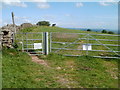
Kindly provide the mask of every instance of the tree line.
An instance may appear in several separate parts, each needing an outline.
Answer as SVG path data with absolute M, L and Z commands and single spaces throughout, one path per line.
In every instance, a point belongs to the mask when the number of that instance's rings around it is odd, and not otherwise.
M 103 33 L 114 34 L 114 32 L 105 30 L 102 30 L 101 33 Z M 91 29 L 87 29 L 87 31 L 93 31 Z

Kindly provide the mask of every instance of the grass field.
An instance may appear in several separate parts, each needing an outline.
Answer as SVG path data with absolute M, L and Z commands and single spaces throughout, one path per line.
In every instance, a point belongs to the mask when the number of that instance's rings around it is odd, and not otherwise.
M 101 59 L 83 56 L 84 57 L 67 57 L 59 55 L 53 54 L 51 54 L 47 56 L 39 56 L 39 58 L 44 60 L 48 63 L 48 67 L 32 62 L 31 57 L 27 55 L 27 53 L 20 52 L 16 50 L 12 49 L 3 49 L 3 65 L 2 63 L 3 69 L 3 88 L 117 88 L 118 86 L 118 60 L 116 59 Z
M 2 59 L 3 65 L 2 63 L 3 75 L 3 88 L 118 88 L 118 63 L 119 59 L 110 59 L 94 58 L 89 56 L 73 57 L 68 57 L 61 55 L 56 54 L 54 53 L 50 53 L 50 54 L 46 56 L 42 55 L 38 57 L 40 60 L 44 60 L 47 64 L 49 66 L 45 66 L 38 63 L 32 62 L 32 58 L 27 53 L 19 51 L 16 49 L 7 49 L 3 48 L 3 54 L 2 52 L 3 57 Z M 89 33 L 86 31 L 76 30 L 72 30 L 56 27 L 31 27 L 33 28 L 24 29 L 19 32 L 25 32 L 50 32 L 54 32 L 73 33 Z M 57 39 L 53 41 L 57 41 L 60 40 L 63 42 L 66 40 L 68 41 L 67 37 L 68 38 L 72 36 L 69 35 L 64 38 L 63 37 L 60 39 L 60 35 L 56 35 Z M 20 39 L 23 37 L 23 38 L 27 38 L 26 37 L 25 33 L 22 37 L 21 35 L 16 36 Z M 42 36 L 39 35 L 34 35 L 34 39 Z M 74 37 L 73 40 L 81 36 L 75 36 L 71 35 Z M 53 46 L 60 47 L 62 46 L 58 44 L 58 45 L 54 44 Z M 101 33 L 93 32 L 88 32 L 91 33 L 99 34 Z M 32 37 L 31 35 L 27 37 L 30 39 Z M 106 39 L 109 37 L 101 37 Z M 68 40 L 72 42 L 72 39 Z M 115 44 L 112 41 L 111 44 Z M 73 46 L 75 48 L 79 46 Z M 74 51 L 78 54 L 79 52 Z M 109 39 L 113 39 L 112 37 Z M 29 43 L 33 43 L 32 41 Z M 19 39 L 18 41 L 15 42 L 19 42 Z M 118 44 L 118 42 L 115 43 Z

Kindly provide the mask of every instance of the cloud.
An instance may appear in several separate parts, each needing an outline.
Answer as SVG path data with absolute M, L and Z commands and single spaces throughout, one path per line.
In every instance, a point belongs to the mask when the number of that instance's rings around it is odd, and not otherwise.
M 104 6 L 108 6 L 111 5 L 105 2 L 100 2 L 100 5 Z
M 70 14 L 65 14 L 65 16 L 70 17 L 72 15 Z
M 77 8 L 82 7 L 83 7 L 83 3 L 79 2 L 81 3 L 76 3 L 76 7 L 79 7 Z
M 37 4 L 37 7 L 42 9 L 46 9 L 51 7 L 50 6 L 48 3 L 44 2 L 41 2 Z
M 30 2 L 46 2 L 46 0 L 30 0 Z
M 21 0 L 14 0 L 16 1 L 10 0 L 2 0 L 4 1 L 0 1 L 4 4 L 2 5 L 11 6 L 23 7 L 27 7 L 27 4 L 25 4 L 25 1 Z M 37 7 L 39 8 L 46 9 L 44 8 L 49 8 L 50 6 L 47 2 L 46 4 L 46 0 L 30 0 L 30 2 L 32 2 L 36 3 Z
M 117 4 L 117 1 L 113 0 L 105 0 L 98 3 L 103 6 L 109 6 L 113 4 Z
M 15 20 L 16 24 L 27 23 L 31 23 L 30 18 L 31 17 L 24 17 L 26 16 L 20 17 L 15 16 Z
M 16 1 L 10 0 L 3 0 L 3 2 L 2 0 L 3 4 L 13 6 L 23 7 L 27 7 L 27 3 L 26 5 L 23 1 L 22 3 L 21 0 L 14 0 Z

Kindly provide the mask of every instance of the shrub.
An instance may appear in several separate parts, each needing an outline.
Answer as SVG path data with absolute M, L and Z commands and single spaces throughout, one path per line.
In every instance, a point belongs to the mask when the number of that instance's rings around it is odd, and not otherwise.
M 105 30 L 100 31 L 103 33 L 107 33 L 107 31 Z
M 47 21 L 40 21 L 35 25 L 44 26 L 50 26 L 50 23 Z
M 110 31 L 109 30 L 108 34 L 114 34 L 114 32 Z
M 93 31 L 91 29 L 87 29 L 87 31 Z

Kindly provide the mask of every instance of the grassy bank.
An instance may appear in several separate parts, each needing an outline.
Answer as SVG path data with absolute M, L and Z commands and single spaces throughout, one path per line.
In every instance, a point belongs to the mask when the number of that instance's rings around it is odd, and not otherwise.
M 117 88 L 118 86 L 118 60 L 116 59 L 101 59 L 83 56 L 84 57 L 66 57 L 61 55 L 51 54 L 47 56 L 39 56 L 40 59 L 44 60 L 48 63 L 48 67 L 45 66 L 37 63 L 32 62 L 31 57 L 25 53 L 12 49 L 3 49 L 3 60 L 2 58 L 3 65 L 2 63 L 3 69 L 3 88 L 60 88 L 58 87 L 65 88 L 109 88 Z

